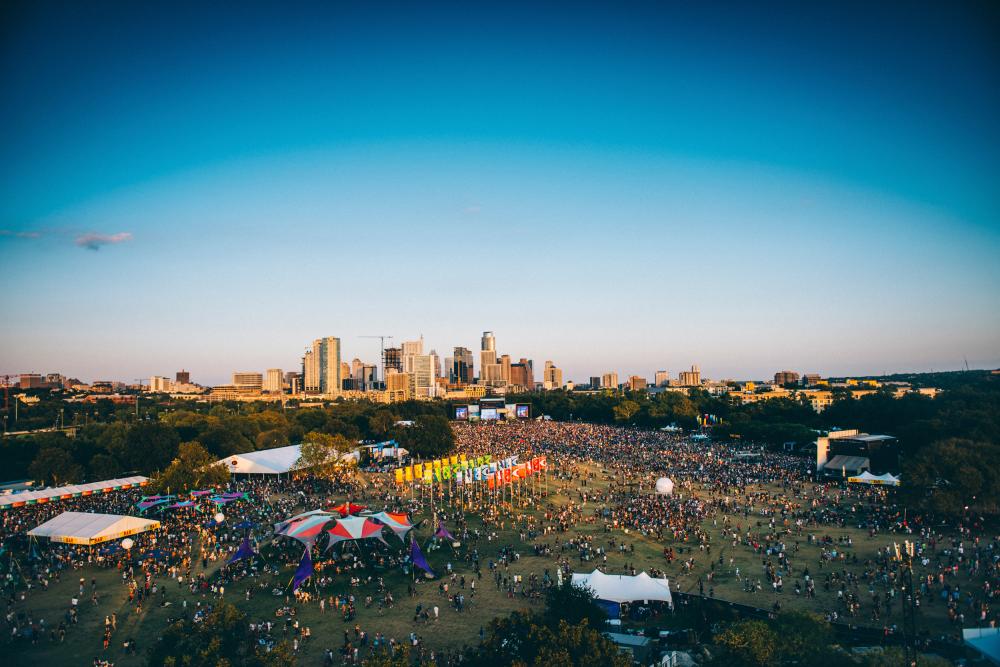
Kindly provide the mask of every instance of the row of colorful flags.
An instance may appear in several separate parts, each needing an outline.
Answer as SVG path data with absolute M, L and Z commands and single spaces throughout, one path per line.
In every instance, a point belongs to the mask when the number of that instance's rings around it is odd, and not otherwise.
M 525 478 L 546 468 L 547 464 L 545 456 L 534 457 L 527 462 L 519 462 L 519 456 L 512 456 L 496 461 L 490 461 L 490 455 L 462 461 L 460 456 L 455 466 L 447 459 L 440 465 L 433 465 L 437 462 L 409 466 L 395 470 L 395 482 L 401 485 L 408 482 L 416 481 L 431 484 L 435 482 L 446 482 L 454 479 L 458 485 L 485 481 L 492 489 L 495 485 L 509 483 L 516 480 Z
M 547 461 L 545 456 L 540 456 L 529 459 L 529 461 L 508 467 L 489 473 L 485 478 L 489 488 L 494 488 L 520 480 L 525 479 L 531 475 L 544 471 L 547 467 Z
M 464 472 L 490 465 L 492 461 L 492 455 L 484 455 L 470 458 L 463 454 L 448 457 L 402 467 L 395 470 L 395 480 L 398 485 L 405 482 L 422 481 L 429 483 L 436 481 L 444 481 L 455 478 L 458 472 Z

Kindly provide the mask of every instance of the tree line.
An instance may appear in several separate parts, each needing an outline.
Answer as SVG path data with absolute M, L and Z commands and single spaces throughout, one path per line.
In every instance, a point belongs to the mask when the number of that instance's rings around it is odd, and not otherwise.
M 46 432 L 4 439 L 0 451 L 5 462 L 5 479 L 30 478 L 54 485 L 103 480 L 129 474 L 151 475 L 166 470 L 184 453 L 181 462 L 211 462 L 231 455 L 301 443 L 317 436 L 336 436 L 353 445 L 360 441 L 380 441 L 395 439 L 416 455 L 429 457 L 441 455 L 452 449 L 454 440 L 446 418 L 446 406 L 440 403 L 408 402 L 387 406 L 364 402 L 339 401 L 326 407 L 283 409 L 278 405 L 265 403 L 205 405 L 165 402 L 150 405 L 138 421 L 134 416 L 110 414 L 111 420 L 104 422 L 93 421 L 77 429 L 74 438 L 62 432 Z M 406 427 L 396 423 L 414 422 Z

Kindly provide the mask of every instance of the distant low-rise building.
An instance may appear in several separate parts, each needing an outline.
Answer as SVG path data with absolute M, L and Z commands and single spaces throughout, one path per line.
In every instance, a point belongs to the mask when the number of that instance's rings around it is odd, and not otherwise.
M 556 366 L 552 361 L 546 361 L 543 373 L 543 388 L 546 390 L 560 389 L 563 385 L 563 374 L 561 369 Z
M 284 377 L 282 369 L 278 368 L 267 369 L 262 388 L 263 391 L 274 394 L 283 392 L 284 388 Z
M 388 394 L 390 402 L 406 401 L 412 398 L 410 376 L 410 374 L 396 371 L 392 368 L 385 376 L 386 391 Z
M 800 374 L 794 371 L 786 370 L 774 373 L 774 384 L 781 386 L 791 384 L 798 384 L 800 379 Z
M 163 376 L 151 376 L 149 383 L 148 391 L 152 393 L 168 393 L 172 391 L 175 383 L 169 377 Z
M 263 375 L 258 372 L 234 372 L 232 375 L 232 385 L 243 388 L 251 389 L 259 391 L 263 388 Z
M 701 376 L 700 367 L 697 365 L 692 365 L 690 371 L 682 371 L 678 374 L 678 378 L 680 386 L 693 387 L 700 386 L 701 382 Z

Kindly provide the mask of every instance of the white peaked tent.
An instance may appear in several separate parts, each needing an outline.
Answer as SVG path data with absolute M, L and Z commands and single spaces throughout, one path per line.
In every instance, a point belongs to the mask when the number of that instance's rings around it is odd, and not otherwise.
M 850 483 L 860 483 L 873 485 L 900 486 L 900 478 L 894 476 L 890 473 L 885 473 L 881 475 L 875 475 L 868 471 L 864 471 L 861 475 L 847 478 Z
M 590 588 L 597 599 L 620 603 L 638 601 L 665 601 L 672 607 L 672 598 L 668 580 L 664 578 L 660 579 L 654 578 L 643 572 L 636 576 L 618 575 L 607 575 L 596 569 L 588 574 L 575 572 L 572 576 L 572 584 L 577 586 Z
M 251 474 L 274 475 L 285 474 L 301 468 L 299 461 L 301 454 L 301 445 L 292 445 L 283 447 L 232 455 L 217 461 L 227 467 L 231 474 Z M 360 452 L 356 449 L 341 455 L 341 461 L 353 461 L 357 464 Z
M 160 528 L 160 522 L 153 520 L 130 516 L 76 512 L 64 512 L 28 532 L 30 536 L 47 538 L 52 542 L 60 542 L 69 544 L 92 545 Z
M 301 445 L 292 445 L 284 447 L 232 455 L 218 461 L 226 466 L 232 474 L 257 474 L 274 475 L 287 473 L 296 469 L 301 453 Z

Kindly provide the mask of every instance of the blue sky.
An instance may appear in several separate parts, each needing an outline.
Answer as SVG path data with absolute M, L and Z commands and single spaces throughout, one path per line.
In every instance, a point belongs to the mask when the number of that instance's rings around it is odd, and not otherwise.
M 481 330 L 494 329 L 502 353 L 557 362 L 577 381 L 608 370 L 645 375 L 698 363 L 711 377 L 765 377 L 782 368 L 833 375 L 935 369 L 1000 366 L 1000 92 L 1000 21 L 990 4 L 775 4 L 478 4 L 252 5 L 237 12 L 189 4 L 9 3 L 3 9 L 0 76 L 7 102 L 0 109 L 0 255 L 5 271 L 0 328 L 0 372 L 59 371 L 84 378 L 136 378 L 188 368 L 197 382 L 223 382 L 233 369 L 295 368 L 304 345 L 320 335 L 341 335 L 346 357 L 374 358 L 378 345 L 358 335 L 387 333 L 399 340 L 423 337 L 444 356 L 457 344 L 476 349 Z

